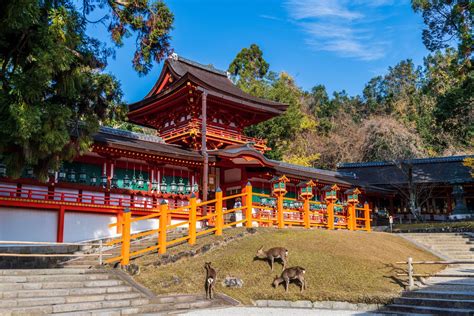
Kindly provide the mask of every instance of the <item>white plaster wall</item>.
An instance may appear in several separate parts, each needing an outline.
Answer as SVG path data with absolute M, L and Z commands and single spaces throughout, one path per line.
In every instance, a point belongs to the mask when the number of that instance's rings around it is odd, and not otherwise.
M 121 194 L 112 194 L 110 195 L 111 201 L 110 205 L 119 205 L 119 199 L 122 199 L 122 206 L 125 207 L 130 207 L 130 197 L 129 195 Z
M 132 232 L 136 232 L 140 231 L 156 229 L 159 227 L 159 220 L 157 219 L 148 219 L 146 220 L 141 220 L 136 222 L 132 222 Z
M 0 240 L 25 241 L 41 241 L 56 242 L 57 232 L 57 219 L 58 215 L 57 211 L 39 210 L 1 207 L 0 210 Z
M 116 227 L 109 228 L 108 225 L 116 222 L 116 214 L 99 214 L 75 212 L 65 212 L 64 237 L 64 242 L 75 242 L 108 237 L 116 235 Z
M 46 196 L 48 192 L 48 188 L 44 186 L 22 185 L 22 191 L 33 190 L 31 198 L 34 199 L 46 199 Z M 22 194 L 22 197 L 28 197 L 28 193 L 24 194 Z M 36 193 L 38 194 L 33 194 Z
M 88 191 L 83 191 L 82 194 L 83 192 L 82 202 L 87 203 L 92 203 L 92 199 L 94 198 L 94 204 L 104 204 L 105 193 L 100 192 Z
M 0 187 L 4 190 L 9 192 L 0 192 L 0 196 L 10 196 L 10 192 L 14 192 L 17 188 L 17 184 L 5 183 L 0 182 Z
M 64 200 L 70 202 L 77 202 L 76 196 L 77 197 L 79 190 L 60 188 L 55 188 L 55 200 L 60 200 L 61 198 L 60 196 L 62 192 L 66 194 L 66 196 Z

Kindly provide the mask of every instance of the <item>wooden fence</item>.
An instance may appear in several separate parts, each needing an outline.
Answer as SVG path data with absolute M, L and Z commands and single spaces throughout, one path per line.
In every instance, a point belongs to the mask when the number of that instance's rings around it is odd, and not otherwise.
M 164 254 L 169 246 L 185 241 L 192 245 L 196 243 L 196 238 L 201 235 L 212 233 L 218 236 L 222 235 L 224 229 L 234 226 L 241 225 L 249 228 L 254 226 L 261 227 L 276 227 L 280 228 L 301 226 L 305 228 L 318 227 L 329 229 L 342 229 L 370 231 L 370 210 L 367 203 L 362 207 L 358 207 L 355 203 L 349 204 L 339 204 L 331 202 L 324 203 L 307 199 L 300 201 L 279 195 L 275 198 L 269 195 L 252 192 L 252 186 L 248 183 L 240 193 L 224 197 L 222 191 L 218 189 L 213 200 L 198 203 L 196 197 L 192 196 L 188 205 L 173 209 L 169 209 L 166 203 L 161 204 L 158 209 L 152 209 L 152 214 L 132 218 L 130 209 L 125 210 L 121 221 L 109 225 L 109 227 L 119 226 L 122 235 L 118 238 L 110 241 L 106 245 L 119 245 L 121 249 L 121 255 L 104 261 L 110 263 L 119 261 L 123 265 L 129 264 L 130 258 L 148 252 L 156 251 L 160 254 Z M 158 244 L 149 247 L 131 252 L 130 247 L 130 241 L 150 235 L 157 235 Z M 131 234 L 131 227 L 132 223 L 150 219 L 159 219 L 159 225 L 157 229 Z M 183 227 L 188 230 L 186 236 L 167 241 L 167 231 Z M 234 203 L 235 207 L 228 209 L 223 209 L 228 200 L 232 201 L 240 197 L 243 203 Z M 186 215 L 187 219 L 172 224 L 170 218 L 178 214 Z M 253 201 L 254 197 L 276 200 L 274 205 Z M 202 224 L 204 228 L 197 231 L 198 222 Z M 289 202 L 285 207 L 285 201 Z

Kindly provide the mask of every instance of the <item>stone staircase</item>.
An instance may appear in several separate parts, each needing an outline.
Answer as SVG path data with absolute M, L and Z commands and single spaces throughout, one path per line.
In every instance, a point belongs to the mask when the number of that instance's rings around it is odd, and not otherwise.
M 67 261 L 62 264 L 62 268 L 46 269 L 8 269 L 0 270 L 0 316 L 21 315 L 43 315 L 47 314 L 64 315 L 117 315 L 166 313 L 171 313 L 182 310 L 221 306 L 237 303 L 230 298 L 220 295 L 212 301 L 205 299 L 204 295 L 176 295 L 156 296 L 151 292 L 134 281 L 130 276 L 120 269 L 116 269 L 100 267 L 97 257 L 84 257 Z M 155 236 L 134 242 L 131 246 L 132 251 L 146 248 L 158 242 Z M 104 254 L 120 255 L 120 248 L 115 247 L 103 251 Z M 170 232 L 168 238 L 171 240 L 182 236 L 188 232 Z
M 470 234 L 456 233 L 415 233 L 413 234 L 403 234 L 404 237 L 412 241 L 416 244 L 430 250 L 445 260 L 454 261 L 473 261 L 473 264 L 466 264 L 450 265 L 444 270 L 432 277 L 427 278 L 416 284 L 418 288 L 412 291 L 406 291 L 390 305 L 383 310 L 384 313 L 393 314 L 418 314 L 451 315 L 474 315 L 474 239 Z M 415 265 L 415 275 L 417 265 Z
M 84 257 L 80 258 L 75 258 L 61 263 L 61 266 L 69 268 L 86 268 L 95 267 L 99 266 L 99 262 L 98 257 Z M 140 239 L 132 241 L 130 247 L 130 251 L 132 252 L 143 249 L 153 246 L 156 246 L 158 242 L 158 239 L 156 234 Z M 104 254 L 103 259 L 104 261 L 109 258 L 120 256 L 121 252 L 121 248 L 117 246 L 111 247 L 104 247 L 103 254 Z M 188 230 L 174 230 L 167 232 L 167 240 L 169 241 L 177 239 L 185 236 L 188 234 Z M 96 253 L 100 250 L 96 247 L 88 251 L 85 252 Z M 146 253 L 141 255 L 132 257 L 131 259 L 148 254 Z M 184 243 L 185 242 L 178 243 L 170 247 L 171 248 L 177 245 Z
M 149 313 L 168 312 L 183 309 L 217 306 L 226 304 L 221 298 L 213 301 L 205 300 L 204 296 L 192 295 L 180 295 L 155 297 L 148 295 L 126 280 L 106 269 L 91 269 L 65 268 L 63 269 L 7 270 L 0 270 L 0 315 L 42 315 L 46 314 L 69 315 L 123 315 Z

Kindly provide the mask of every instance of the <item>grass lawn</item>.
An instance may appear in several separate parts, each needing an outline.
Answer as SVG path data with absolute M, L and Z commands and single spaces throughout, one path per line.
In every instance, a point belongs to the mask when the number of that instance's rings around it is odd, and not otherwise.
M 282 229 L 260 228 L 257 233 L 229 243 L 197 257 L 184 259 L 172 264 L 157 267 L 150 265 L 143 266 L 137 280 L 157 294 L 182 293 L 204 293 L 203 289 L 205 276 L 204 262 L 211 261 L 217 270 L 218 276 L 217 292 L 222 292 L 235 298 L 245 304 L 250 304 L 253 299 L 331 300 L 372 303 L 385 303 L 400 293 L 403 289 L 395 274 L 403 271 L 393 264 L 398 261 L 405 261 L 410 256 L 417 260 L 436 260 L 436 257 L 420 249 L 398 236 L 385 233 L 291 229 Z M 253 259 L 257 250 L 262 244 L 266 248 L 278 246 L 286 247 L 289 251 L 289 266 L 299 265 L 306 269 L 307 290 L 300 294 L 297 284 L 291 284 L 289 293 L 285 294 L 283 286 L 274 289 L 271 285 L 276 274 L 281 274 L 281 264 L 275 264 L 275 272 L 271 272 L 267 262 Z M 224 288 L 221 283 L 226 276 L 240 277 L 245 283 L 241 289 Z M 416 273 L 430 273 L 440 270 L 442 266 L 416 266 Z M 152 254 L 134 261 L 139 264 L 149 262 L 157 254 Z M 224 231 L 224 236 L 243 231 L 236 228 Z M 199 239 L 197 243 L 209 243 L 204 239 Z M 180 251 L 177 246 L 172 252 Z M 180 280 L 174 283 L 169 280 Z
M 458 221 L 454 222 L 441 222 L 423 223 L 401 224 L 394 224 L 393 229 L 395 231 L 405 230 L 426 229 L 435 229 L 439 228 L 454 229 L 474 229 L 474 221 Z

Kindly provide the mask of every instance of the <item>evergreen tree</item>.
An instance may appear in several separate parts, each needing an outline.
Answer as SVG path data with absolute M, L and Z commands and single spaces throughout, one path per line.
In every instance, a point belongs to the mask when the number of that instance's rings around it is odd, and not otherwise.
M 39 179 L 45 179 L 49 169 L 57 169 L 63 160 L 70 159 L 88 150 L 91 143 L 91 135 L 97 131 L 99 125 L 121 117 L 125 112 L 120 86 L 115 78 L 102 72 L 113 50 L 87 34 L 86 30 L 91 14 L 103 10 L 110 12 L 98 22 L 108 23 L 108 29 L 116 45 L 121 46 L 123 38 L 136 34 L 137 44 L 133 64 L 140 74 L 146 74 L 154 61 L 160 61 L 169 50 L 169 33 L 174 17 L 162 1 L 127 1 L 83 0 L 81 9 L 68 0 L 44 1 L 28 0 L 21 1 L 5 0 L 0 2 L 0 127 L 0 159 L 7 163 L 9 175 L 18 176 L 24 166 L 32 167 Z

